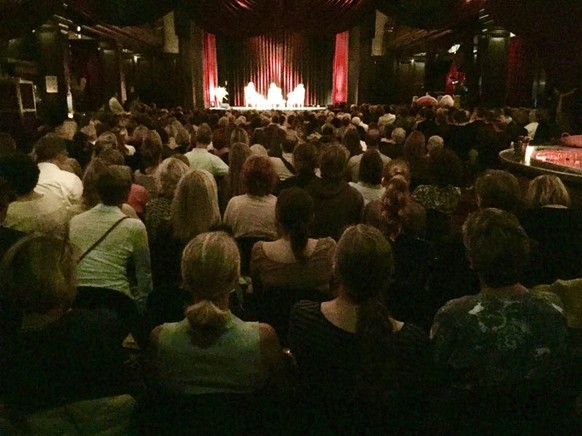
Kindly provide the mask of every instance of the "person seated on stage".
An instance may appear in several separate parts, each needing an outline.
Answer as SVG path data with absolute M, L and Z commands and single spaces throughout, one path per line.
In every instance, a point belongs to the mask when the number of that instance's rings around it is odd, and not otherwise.
M 126 334 L 117 319 L 107 311 L 89 311 L 71 308 L 76 296 L 76 255 L 71 244 L 53 236 L 34 234 L 21 239 L 8 251 L 0 268 L 0 295 L 9 302 L 13 309 L 14 331 L 2 330 L 2 354 L 0 380 L 3 404 L 9 410 L 26 414 L 83 400 L 93 399 L 133 392 L 135 376 L 126 369 L 124 363 L 126 356 L 122 351 L 122 342 Z
M 195 141 L 196 147 L 184 155 L 189 159 L 191 168 L 205 170 L 209 172 L 215 177 L 220 177 L 228 175 L 228 165 L 219 157 L 209 152 L 208 147 L 211 143 L 212 139 L 212 131 L 207 123 L 202 123 L 196 132 Z
M 277 234 L 275 215 L 276 197 L 271 194 L 277 180 L 276 174 L 269 158 L 262 156 L 250 156 L 243 165 L 242 174 L 243 183 L 246 187 L 246 194 L 235 196 L 230 199 L 224 214 L 224 224 L 231 226 L 235 238 L 246 237 L 259 237 L 272 240 L 276 238 Z
M 327 302 L 301 301 L 292 308 L 289 324 L 289 343 L 297 361 L 304 409 L 297 420 L 307 421 L 304 431 L 317 433 L 382 434 L 393 432 L 404 434 L 422 434 L 422 420 L 425 410 L 423 402 L 429 387 L 430 361 L 428 335 L 415 325 L 395 319 L 380 299 L 390 283 L 393 267 L 393 256 L 390 244 L 377 229 L 366 225 L 358 225 L 347 228 L 337 245 L 334 266 L 340 284 L 336 299 Z
M 367 131 L 365 138 L 366 150 L 372 150 L 379 154 L 384 166 L 392 160 L 388 157 L 379 152 L 379 149 L 381 137 L 380 133 L 378 129 L 372 128 Z M 362 159 L 363 154 L 359 154 L 350 158 L 348 164 L 348 169 L 350 173 L 351 177 L 351 181 L 357 183 L 359 179 L 360 163 Z
M 570 408 L 565 380 L 569 357 L 567 324 L 561 309 L 542 298 L 531 293 L 519 281 L 530 251 L 529 238 L 515 216 L 505 211 L 489 208 L 470 214 L 463 228 L 463 236 L 468 258 L 473 268 L 479 276 L 481 286 L 479 294 L 451 300 L 437 312 L 431 331 L 435 361 L 439 369 L 440 401 L 435 401 L 435 416 L 445 428 L 440 429 L 443 434 L 547 434 L 564 424 L 561 420 Z
M 305 187 L 315 201 L 314 219 L 311 236 L 318 238 L 329 236 L 337 241 L 346 227 L 360 222 L 364 206 L 364 201 L 361 194 L 347 183 L 346 178 L 348 152 L 340 146 L 332 145 L 323 150 L 320 167 L 322 180 L 314 180 Z
M 371 201 L 381 199 L 385 190 L 381 183 L 384 165 L 379 152 L 373 149 L 368 149 L 362 156 L 359 167 L 358 182 L 350 182 L 350 186 L 356 188 L 362 195 L 364 199 L 364 204 L 366 205 Z
M 40 232 L 64 237 L 66 233 L 66 228 L 70 219 L 74 214 L 79 212 L 78 205 L 73 209 L 69 208 L 67 204 L 63 202 L 63 198 L 50 189 L 46 190 L 38 189 L 39 168 L 28 155 L 16 153 L 10 156 L 0 159 L 0 174 L 10 186 L 17 198 L 8 207 L 3 224 L 7 228 L 26 233 Z
M 274 82 L 270 84 L 267 96 L 267 101 L 270 107 L 274 108 L 276 107 L 280 107 L 284 106 L 285 102 L 283 98 L 282 92 L 281 88 L 277 87 Z
M 271 381 L 281 377 L 285 370 L 284 357 L 276 334 L 272 327 L 266 324 L 254 322 L 243 322 L 229 311 L 229 295 L 238 282 L 240 266 L 239 250 L 234 240 L 224 232 L 211 232 L 198 235 L 184 249 L 181 262 L 182 280 L 192 300 L 183 313 L 185 318 L 178 322 L 162 324 L 154 329 L 150 336 L 153 379 L 157 386 L 166 392 L 177 394 L 192 395 L 219 393 L 241 394 L 255 392 Z
M 295 89 L 288 94 L 287 105 L 289 107 L 301 107 L 305 106 L 305 88 L 303 84 L 299 84 Z
M 532 285 L 549 284 L 558 279 L 568 280 L 582 277 L 582 214 L 578 208 L 571 208 L 571 200 L 568 190 L 560 178 L 554 175 L 541 175 L 530 181 L 526 197 L 526 208 L 520 216 L 520 221 L 528 234 L 537 244 L 532 253 L 532 260 L 526 272 L 526 283 Z

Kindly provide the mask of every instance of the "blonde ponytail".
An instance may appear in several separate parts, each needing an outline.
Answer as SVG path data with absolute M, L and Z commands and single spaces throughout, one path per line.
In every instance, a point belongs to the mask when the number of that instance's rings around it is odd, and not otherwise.
M 187 307 L 185 311 L 185 315 L 193 329 L 201 328 L 206 329 L 213 329 L 218 330 L 224 326 L 228 318 L 228 311 L 220 308 L 213 302 L 209 300 L 202 300 Z

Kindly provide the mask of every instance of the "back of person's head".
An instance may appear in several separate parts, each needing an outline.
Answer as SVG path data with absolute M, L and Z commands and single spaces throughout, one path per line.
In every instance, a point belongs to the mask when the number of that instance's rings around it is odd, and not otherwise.
M 88 209 L 93 207 L 99 203 L 100 199 L 97 188 L 98 179 L 100 175 L 108 166 L 106 162 L 100 158 L 95 158 L 91 159 L 84 172 L 82 181 L 83 185 L 83 193 L 82 198 L 84 207 Z
M 406 136 L 406 131 L 404 128 L 400 127 L 395 127 L 397 128 L 394 128 L 391 134 L 391 139 L 397 144 L 402 144 L 405 142 Z
M 192 296 L 193 304 L 186 308 L 185 314 L 193 330 L 198 333 L 219 330 L 224 326 L 228 318 L 228 310 L 221 309 L 220 305 L 237 283 L 240 272 L 240 257 L 238 248 L 232 237 L 223 232 L 210 232 L 200 234 L 190 241 L 182 253 L 181 267 L 183 284 Z
M 97 155 L 96 156 L 108 165 L 125 165 L 125 159 L 123 155 L 118 149 L 109 148 L 104 150 Z
M 278 197 L 276 207 L 276 215 L 277 223 L 281 233 L 289 236 L 292 248 L 295 258 L 299 261 L 304 261 L 306 257 L 304 252 L 309 238 L 309 228 L 313 215 L 313 201 L 310 195 L 304 190 L 300 188 L 292 188 L 281 191 Z
M 156 181 L 158 188 L 158 197 L 173 198 L 178 184 L 180 180 L 190 169 L 189 165 L 177 158 L 173 157 L 170 157 L 161 162 L 161 163 L 156 170 L 155 175 Z
M 119 206 L 126 201 L 130 191 L 132 183 L 131 176 L 131 171 L 128 167 L 121 165 L 110 165 L 100 173 L 97 180 L 97 190 L 101 203 L 108 206 Z
M 362 151 L 362 147 L 360 142 L 360 138 L 359 134 L 357 130 L 352 128 L 348 128 L 344 134 L 342 140 L 342 144 L 346 147 L 350 154 L 350 156 L 359 155 Z
M 230 182 L 230 191 L 232 196 L 240 195 L 244 193 L 245 189 L 241 180 L 241 173 L 244 163 L 251 154 L 250 146 L 245 143 L 234 143 L 231 147 L 229 155 L 229 171 L 228 175 Z
M 68 155 L 64 139 L 53 133 L 49 133 L 38 140 L 33 151 L 37 162 L 47 162 L 58 158 L 62 156 L 65 157 Z
M 444 141 L 442 137 L 438 135 L 434 135 L 430 137 L 429 138 L 427 144 L 427 150 L 429 154 L 437 149 L 442 149 L 444 146 Z
M 23 196 L 33 191 L 38 182 L 40 172 L 36 163 L 27 155 L 16 153 L 0 159 L 0 176 L 3 177 L 17 196 Z
M 59 308 L 63 310 L 70 308 L 76 297 L 76 266 L 72 246 L 61 239 L 49 235 L 33 234 L 22 239 L 12 246 L 5 256 L 0 267 L 0 294 L 10 302 L 16 308 L 30 314 L 44 314 L 55 308 Z
M 171 220 L 174 236 L 180 240 L 186 242 L 220 224 L 220 214 L 218 204 L 217 186 L 213 176 L 208 171 L 195 169 L 188 172 L 180 179 L 172 202 L 171 211 Z
M 406 139 L 403 146 L 403 152 L 405 159 L 409 160 L 415 160 L 424 157 L 426 153 L 425 135 L 421 132 L 417 130 L 413 130 L 410 134 Z
M 348 296 L 354 303 L 359 304 L 376 297 L 389 285 L 393 269 L 393 257 L 391 245 L 378 229 L 364 224 L 348 227 L 342 235 L 338 243 L 335 262 L 335 271 Z
M 256 128 L 253 133 L 252 136 L 251 141 L 251 145 L 258 144 L 265 146 L 266 142 L 266 136 L 265 132 L 263 128 Z
M 404 225 L 407 219 L 407 213 L 410 207 L 411 198 L 409 190 L 409 181 L 399 174 L 390 178 L 385 185 L 385 191 L 382 200 L 381 216 L 382 218 L 382 229 L 387 238 L 395 240 L 401 232 Z
M 520 275 L 527 264 L 530 249 L 528 236 L 516 217 L 508 212 L 492 208 L 487 208 L 473 213 L 468 217 L 463 227 L 463 236 L 468 258 L 473 268 L 486 286 L 495 288 L 513 285 L 518 283 Z
M 512 174 L 503 170 L 489 170 L 478 177 L 475 183 L 475 190 L 477 197 L 478 206 L 482 209 L 489 208 L 495 208 L 514 213 L 518 212 L 522 204 L 522 197 L 518 179 Z
M 298 173 L 305 174 L 313 174 L 315 170 L 319 165 L 318 160 L 318 150 L 315 144 L 309 142 L 305 143 L 301 143 L 296 146 L 293 151 L 293 162 L 296 169 Z
M 17 144 L 16 143 L 10 134 L 4 132 L 0 132 L 0 158 L 15 153 L 17 148 Z
M 410 184 L 411 178 L 411 174 L 410 167 L 407 161 L 400 159 L 392 159 L 389 163 L 385 165 L 383 172 L 383 184 L 386 185 L 391 178 L 398 175 L 402 176 L 406 180 L 408 184 Z
M 160 162 L 162 158 L 162 152 L 163 148 L 162 144 L 157 141 L 153 140 L 148 136 L 143 142 L 140 149 L 140 153 L 143 161 L 144 168 L 152 168 L 157 166 Z
M 454 186 L 460 186 L 462 178 L 462 162 L 454 151 L 445 148 L 435 150 L 429 155 L 428 164 L 428 168 L 430 177 L 432 183 L 438 186 L 445 186 L 449 185 Z
M 235 128 L 234 128 L 230 136 L 230 145 L 234 144 L 235 143 L 243 143 L 249 145 L 250 145 L 250 141 L 249 136 L 246 130 L 241 127 L 237 127 Z
M 530 181 L 526 197 L 527 208 L 537 208 L 545 206 L 554 205 L 568 207 L 572 204 L 571 203 L 569 192 L 560 178 L 554 175 L 541 175 Z
M 195 140 L 197 144 L 203 145 L 205 146 L 210 144 L 212 140 L 212 131 L 209 125 L 205 123 L 204 123 L 199 126 L 197 132 L 196 130 Z
M 383 162 L 377 150 L 373 149 L 366 151 L 362 156 L 360 163 L 358 177 L 360 182 L 372 185 L 379 185 L 382 180 L 383 166 L 384 168 Z
M 381 140 L 381 135 L 379 130 L 375 128 L 371 128 L 366 132 L 365 141 L 365 142 L 368 148 L 378 148 Z
M 292 153 L 297 145 L 299 141 L 299 139 L 296 132 L 292 131 L 293 130 L 288 130 L 284 139 L 282 143 L 282 146 L 283 152 L 288 153 Z
M 338 145 L 331 145 L 324 149 L 321 156 L 320 169 L 322 178 L 327 180 L 340 181 L 344 179 L 346 172 L 348 157 L 348 155 L 344 148 Z
M 270 195 L 277 181 L 277 176 L 269 157 L 252 155 L 244 162 L 242 169 L 242 178 L 247 194 L 260 197 Z

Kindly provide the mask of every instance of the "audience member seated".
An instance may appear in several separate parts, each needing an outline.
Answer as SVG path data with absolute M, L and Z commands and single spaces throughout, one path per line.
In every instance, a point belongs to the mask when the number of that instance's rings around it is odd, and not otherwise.
M 143 166 L 143 172 L 138 169 L 134 174 L 135 183 L 146 188 L 149 199 L 153 199 L 157 197 L 158 193 L 158 186 L 155 177 L 155 173 L 162 160 L 162 145 L 156 141 L 148 137 L 141 145 L 139 152 L 140 153 Z
M 455 211 L 461 197 L 461 189 L 459 188 L 462 178 L 462 168 L 461 163 L 457 156 L 450 149 L 442 149 L 438 150 L 434 150 L 429 157 L 428 167 L 430 178 L 430 184 L 418 186 L 413 193 L 413 198 L 427 209 L 436 210 L 444 214 L 449 215 Z
M 212 132 L 210 128 L 207 124 L 202 124 L 197 130 L 195 138 L 195 148 L 185 154 L 189 161 L 191 168 L 205 170 L 209 172 L 215 177 L 221 177 L 226 175 L 229 169 L 227 164 L 223 162 L 221 158 L 209 152 L 208 147 L 211 143 L 212 139 Z
M 9 301 L 14 309 L 13 316 L 19 318 L 14 331 L 2 331 L 3 343 L 0 377 L 2 397 L 5 407 L 11 415 L 27 414 L 83 400 L 96 399 L 126 393 L 135 393 L 139 385 L 136 378 L 124 365 L 125 357 L 121 345 L 126 333 L 116 318 L 106 311 L 88 311 L 70 308 L 76 297 L 75 267 L 75 255 L 71 245 L 52 236 L 36 234 L 26 237 L 13 246 L 6 255 L 0 269 L 0 294 Z M 61 432 L 52 426 L 50 431 Z
M 277 192 L 294 187 L 305 188 L 310 184 L 314 185 L 321 182 L 321 180 L 315 173 L 315 172 L 319 165 L 317 146 L 312 142 L 298 144 L 293 151 L 293 161 L 297 174 L 279 183 L 277 187 Z
M 188 295 L 181 287 L 180 261 L 183 249 L 193 238 L 218 226 L 221 220 L 219 211 L 216 182 L 210 173 L 204 170 L 190 170 L 179 181 L 171 206 L 170 218 L 159 229 L 156 237 L 151 240 L 152 271 L 154 286 L 154 291 L 148 299 L 148 320 L 153 327 L 164 322 L 174 322 L 180 320 L 183 314 L 183 309 L 188 300 Z
M 298 143 L 299 139 L 294 131 L 290 130 L 286 132 L 280 147 L 272 149 L 271 158 L 270 158 L 276 173 L 279 180 L 283 181 L 294 176 L 298 172 L 294 165 L 294 158 L 293 151 Z M 274 149 L 278 151 L 277 153 L 273 153 Z
M 339 240 L 335 262 L 335 271 L 340 283 L 337 299 L 327 302 L 301 301 L 294 306 L 290 317 L 289 340 L 297 361 L 301 383 L 303 410 L 297 421 L 307 421 L 301 431 L 316 433 L 379 434 L 389 432 L 416 434 L 422 428 L 423 402 L 427 387 L 430 364 L 427 336 L 416 326 L 393 319 L 386 308 L 380 301 L 380 295 L 388 286 L 392 272 L 392 251 L 389 243 L 378 230 L 366 225 L 357 225 L 347 229 Z
M 152 289 L 150 262 L 150 253 L 145 225 L 139 220 L 128 217 L 119 209 L 127 197 L 131 186 L 131 175 L 128 167 L 113 166 L 108 168 L 98 177 L 97 186 L 100 199 L 100 203 L 91 209 L 76 216 L 71 219 L 69 233 L 70 240 L 80 252 L 77 268 L 79 295 L 76 305 L 91 308 L 105 306 L 114 310 L 140 344 L 144 345 L 143 326 L 139 312 L 144 309 L 146 300 Z M 132 266 L 136 280 L 128 274 L 128 265 Z
M 8 250 L 13 244 L 26 235 L 26 233 L 6 227 L 5 228 L 4 223 L 9 205 L 16 200 L 16 194 L 8 182 L 1 176 L 3 170 L 0 170 L 0 262 Z
M 321 172 L 322 180 L 312 181 L 306 188 L 314 200 L 314 219 L 311 234 L 314 238 L 330 237 L 337 241 L 345 228 L 351 225 L 359 223 L 361 219 L 364 205 L 364 201 L 362 195 L 345 181 L 347 166 L 347 152 L 341 146 L 331 145 L 324 150 L 321 157 Z
M 383 155 L 379 150 L 380 141 L 381 137 L 379 130 L 374 128 L 368 130 L 365 136 L 366 151 L 371 150 L 375 151 L 380 157 L 383 163 L 382 168 L 392 160 L 387 156 Z M 363 154 L 358 154 L 349 158 L 348 165 L 348 170 L 351 177 L 351 181 L 355 183 L 359 181 L 360 163 L 363 157 Z
M 371 148 L 361 155 L 359 167 L 358 182 L 349 182 L 350 185 L 361 193 L 363 197 L 365 206 L 371 201 L 382 199 L 385 190 L 381 183 L 384 164 L 378 152 Z
M 34 148 L 33 152 L 40 171 L 39 178 L 36 189 L 38 193 L 44 194 L 50 192 L 60 197 L 64 205 L 69 209 L 73 209 L 80 204 L 83 191 L 83 186 L 80 178 L 76 175 L 70 172 L 62 170 L 59 166 L 65 163 L 68 156 L 65 141 L 54 134 L 47 134 L 38 141 Z
M 184 251 L 182 259 L 182 276 L 184 284 L 191 297 L 190 305 L 185 309 L 183 321 L 159 325 L 151 332 L 151 386 L 158 391 L 156 407 L 147 412 L 154 415 L 153 425 L 165 427 L 167 434 L 179 434 L 190 433 L 193 428 L 204 434 L 247 434 L 249 421 L 248 411 L 258 392 L 269 386 L 279 386 L 285 378 L 286 367 L 284 357 L 275 332 L 269 325 L 256 322 L 244 322 L 229 311 L 229 296 L 239 279 L 240 260 L 237 245 L 230 236 L 222 232 L 200 234 L 188 244 Z M 261 415 L 251 424 L 263 424 L 262 416 L 267 403 L 256 412 Z
M 96 157 L 91 160 L 86 169 L 83 178 L 83 192 L 81 209 L 84 211 L 91 209 L 101 202 L 98 191 L 98 180 L 100 176 L 109 166 L 103 159 Z M 126 215 L 132 218 L 139 218 L 135 210 L 129 204 L 124 202 L 121 207 L 121 211 Z
M 156 240 L 161 226 L 170 219 L 171 211 L 171 206 L 178 184 L 183 176 L 190 171 L 190 167 L 179 158 L 169 157 L 164 160 L 158 167 L 154 175 L 158 193 L 157 197 L 149 201 L 146 207 L 145 218 L 144 220 L 148 234 L 149 241 Z
M 528 285 L 551 284 L 557 279 L 568 280 L 582 277 L 582 213 L 577 209 L 570 208 L 571 202 L 569 193 L 563 183 L 556 175 L 543 175 L 537 177 L 530 182 L 526 196 L 527 209 L 523 213 L 520 220 L 527 233 L 536 243 L 532 253 L 532 260 L 527 269 L 524 280 Z
M 272 240 L 276 238 L 277 232 L 275 221 L 275 213 L 276 197 L 271 194 L 277 180 L 276 174 L 268 157 L 256 156 L 251 156 L 244 162 L 242 170 L 242 179 L 246 189 L 246 194 L 231 197 L 224 214 L 224 224 L 231 226 L 235 238 L 248 237 L 258 237 Z
M 475 190 L 476 204 L 480 209 L 491 208 L 495 208 L 507 211 L 517 216 L 521 213 L 523 200 L 520 187 L 517 178 L 512 174 L 507 171 L 501 170 L 489 170 L 478 177 L 475 183 Z
M 29 156 L 16 153 L 10 156 L 0 159 L 0 173 L 9 184 L 16 198 L 8 207 L 3 226 L 18 231 L 28 233 L 39 232 L 64 237 L 66 233 L 66 227 L 75 210 L 63 202 L 62 197 L 58 196 L 53 190 L 42 190 L 37 187 L 39 176 L 39 169 Z
M 293 304 L 308 295 L 312 298 L 327 299 L 332 275 L 332 267 L 336 244 L 332 238 L 315 239 L 309 238 L 309 229 L 313 216 L 313 201 L 307 192 L 299 188 L 291 188 L 281 192 L 277 200 L 276 215 L 280 238 L 272 242 L 257 242 L 252 249 L 251 262 L 251 273 L 256 300 L 262 310 L 262 319 L 274 327 L 282 341 L 286 343 L 286 335 L 290 308 Z
M 403 145 L 403 159 L 407 161 L 411 170 L 411 186 L 414 188 L 429 181 L 428 158 L 426 148 L 426 137 L 419 131 L 414 131 L 410 132 Z
M 363 148 L 362 144 L 366 145 L 365 142 L 360 140 L 360 136 L 357 130 L 352 126 L 347 129 L 344 134 L 342 138 L 342 145 L 348 150 L 349 154 L 349 159 L 362 153 L 363 153 Z
M 563 385 L 568 356 L 567 329 L 565 319 L 559 308 L 530 293 L 519 281 L 529 253 L 529 241 L 526 233 L 512 214 L 496 209 L 484 209 L 471 215 L 465 223 L 463 231 L 467 255 L 480 280 L 481 288 L 480 293 L 450 301 L 438 311 L 431 332 L 434 349 L 434 358 L 439 370 L 442 388 L 435 415 L 443 433 L 472 434 L 548 434 L 557 428 L 566 429 L 560 419 L 570 411 L 567 401 L 567 388 Z
M 384 168 L 382 182 L 385 190 L 381 200 L 374 200 L 368 203 L 364 211 L 363 222 L 379 229 L 389 241 L 394 241 L 401 234 L 406 234 L 412 237 L 424 238 L 426 227 L 426 210 L 413 199 L 409 191 L 410 175 L 409 167 L 406 161 L 399 159 L 394 159 Z

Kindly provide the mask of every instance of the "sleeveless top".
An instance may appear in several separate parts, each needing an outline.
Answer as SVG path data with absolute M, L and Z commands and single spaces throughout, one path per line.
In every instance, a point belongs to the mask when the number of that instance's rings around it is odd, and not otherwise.
M 213 343 L 196 345 L 192 340 L 190 323 L 187 319 L 174 323 L 163 324 L 159 336 L 155 359 L 161 386 L 172 392 L 193 395 L 215 393 L 247 393 L 257 390 L 266 382 L 267 374 L 261 362 L 260 347 L 259 326 L 257 322 L 244 322 L 229 312 L 229 317 L 222 333 Z

